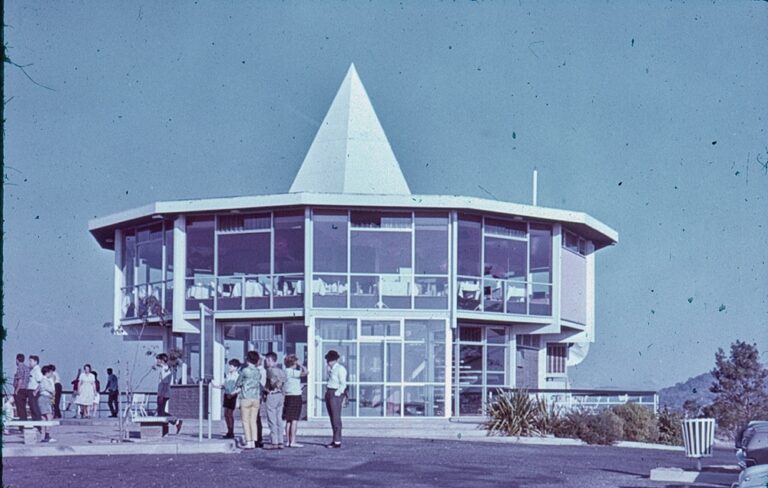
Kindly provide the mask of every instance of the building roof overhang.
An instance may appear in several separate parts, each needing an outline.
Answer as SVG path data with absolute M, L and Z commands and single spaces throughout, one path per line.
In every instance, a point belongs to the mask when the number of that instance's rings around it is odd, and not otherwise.
M 498 214 L 502 216 L 562 224 L 569 229 L 594 242 L 596 249 L 618 243 L 618 232 L 605 224 L 585 213 L 581 212 L 514 203 L 475 197 L 448 195 L 391 195 L 299 192 L 293 193 L 170 201 L 162 201 L 89 220 L 89 230 L 103 249 L 114 249 L 114 230 L 121 227 L 150 222 L 155 219 L 172 218 L 180 214 L 198 214 L 238 210 L 261 209 L 271 209 L 283 207 L 336 207 L 426 209 L 439 209 Z

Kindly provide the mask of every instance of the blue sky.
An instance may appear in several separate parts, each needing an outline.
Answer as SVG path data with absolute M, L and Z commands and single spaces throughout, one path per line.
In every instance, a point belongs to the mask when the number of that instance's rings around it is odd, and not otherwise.
M 531 202 L 531 170 L 539 170 L 539 205 L 587 212 L 619 231 L 620 243 L 597 254 L 597 340 L 584 363 L 571 372 L 576 386 L 662 387 L 712 368 L 715 350 L 737 339 L 757 342 L 762 351 L 768 351 L 768 122 L 768 29 L 768 3 L 762 2 L 517 2 L 324 2 L 322 10 L 310 2 L 9 2 L 5 4 L 9 56 L 50 91 L 31 83 L 18 68 L 6 67 L 5 190 L 4 280 L 7 369 L 16 351 L 39 352 L 68 372 L 87 360 L 101 371 L 128 352 L 100 326 L 111 318 L 112 252 L 101 250 L 87 231 L 88 219 L 159 200 L 286 192 L 350 63 L 354 61 L 413 193 L 489 196 L 515 202 Z

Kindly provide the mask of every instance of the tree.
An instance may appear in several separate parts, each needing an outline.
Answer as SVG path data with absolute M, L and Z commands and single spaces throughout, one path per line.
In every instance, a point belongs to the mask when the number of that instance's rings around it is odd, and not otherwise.
M 756 345 L 736 340 L 731 346 L 729 357 L 720 347 L 715 355 L 716 365 L 711 372 L 715 379 L 709 390 L 716 395 L 713 403 L 705 408 L 705 414 L 713 416 L 717 419 L 719 427 L 733 433 L 744 424 L 751 420 L 768 418 L 768 369 L 759 360 L 760 356 Z

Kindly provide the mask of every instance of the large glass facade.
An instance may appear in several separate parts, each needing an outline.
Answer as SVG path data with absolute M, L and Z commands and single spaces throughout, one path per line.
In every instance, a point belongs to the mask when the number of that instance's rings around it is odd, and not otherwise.
M 170 282 L 172 278 L 172 232 L 164 231 L 164 227 L 172 229 L 172 223 L 159 222 L 154 224 L 123 230 L 123 250 L 121 267 L 123 276 L 121 317 L 127 319 L 159 317 L 168 315 L 171 309 L 172 295 L 172 287 Z M 171 266 L 167 265 L 170 258 Z M 167 240 L 170 234 L 171 240 Z
M 460 310 L 527 315 L 551 315 L 552 265 L 552 235 L 551 226 L 463 214 L 459 214 L 457 250 L 458 254 L 457 303 Z
M 329 350 L 336 350 L 341 356 L 340 361 L 348 369 L 349 394 L 350 402 L 343 412 L 344 416 L 376 417 L 429 416 L 443 416 L 445 412 L 445 336 L 446 320 L 415 320 L 317 319 L 315 325 L 315 340 L 318 347 L 315 371 L 326 372 L 324 357 Z M 316 375 L 315 380 L 315 412 L 316 416 L 327 415 L 323 399 L 326 378 Z
M 200 302 L 221 311 L 303 308 L 304 281 L 304 210 L 271 213 L 267 212 L 244 214 L 239 213 L 189 219 L 187 225 L 187 270 L 186 311 L 197 311 Z
M 313 308 L 412 309 L 447 309 L 449 296 L 448 261 L 449 236 L 447 212 L 314 211 L 313 216 Z

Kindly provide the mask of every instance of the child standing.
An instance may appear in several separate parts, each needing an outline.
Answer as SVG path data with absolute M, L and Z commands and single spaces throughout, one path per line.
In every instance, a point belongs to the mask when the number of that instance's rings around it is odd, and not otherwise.
M 55 394 L 55 386 L 53 376 L 53 369 L 48 365 L 42 368 L 42 373 L 43 377 L 40 382 L 40 395 L 38 399 L 38 404 L 42 420 L 53 420 L 53 402 Z M 40 441 L 44 443 L 55 442 L 50 436 L 49 428 L 42 427 L 43 439 Z

